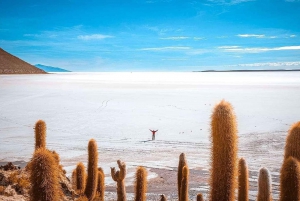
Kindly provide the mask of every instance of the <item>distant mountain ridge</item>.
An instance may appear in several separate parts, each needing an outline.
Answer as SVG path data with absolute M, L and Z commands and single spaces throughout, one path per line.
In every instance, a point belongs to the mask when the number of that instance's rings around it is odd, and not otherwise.
M 0 74 L 46 74 L 46 72 L 30 64 L 11 54 L 0 48 Z
M 48 66 L 40 64 L 35 64 L 34 66 L 45 71 L 46 72 L 71 72 L 71 71 L 57 67 Z

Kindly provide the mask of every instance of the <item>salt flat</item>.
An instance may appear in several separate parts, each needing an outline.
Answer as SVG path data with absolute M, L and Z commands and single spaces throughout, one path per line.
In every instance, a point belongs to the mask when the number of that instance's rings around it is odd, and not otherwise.
M 237 117 L 240 140 L 240 146 L 239 156 L 245 157 L 248 162 L 252 175 L 253 191 L 252 200 L 255 195 L 255 182 L 258 168 L 265 166 L 270 169 L 274 178 L 278 181 L 278 172 L 281 167 L 284 142 L 285 136 L 291 124 L 300 120 L 300 72 L 295 72 L 201 73 L 67 73 L 40 75 L 0 75 L 0 161 L 14 161 L 21 160 L 28 161 L 33 153 L 34 143 L 34 134 L 33 129 L 35 122 L 39 119 L 45 120 L 47 124 L 47 145 L 49 149 L 54 149 L 60 154 L 62 163 L 70 173 L 79 161 L 87 162 L 87 145 L 90 138 L 97 139 L 99 150 L 99 165 L 103 167 L 106 174 L 106 182 L 109 187 L 114 184 L 110 178 L 109 167 L 115 166 L 118 159 L 124 160 L 128 167 L 127 185 L 132 185 L 134 169 L 138 165 L 145 165 L 150 172 L 149 177 L 153 179 L 160 176 L 157 170 L 161 169 L 176 172 L 179 154 L 185 151 L 190 168 L 196 171 L 204 171 L 203 180 L 200 185 L 195 184 L 191 187 L 195 192 L 199 191 L 207 193 L 207 171 L 209 167 L 209 132 L 210 116 L 214 105 L 224 98 L 234 106 Z M 151 142 L 151 133 L 148 129 L 158 129 L 156 140 Z M 275 192 L 279 188 L 275 181 Z

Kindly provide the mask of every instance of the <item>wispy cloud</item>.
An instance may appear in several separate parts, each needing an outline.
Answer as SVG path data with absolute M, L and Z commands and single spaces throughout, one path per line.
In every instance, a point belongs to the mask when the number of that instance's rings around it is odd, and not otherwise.
M 245 48 L 237 46 L 222 46 L 217 48 L 221 49 L 226 52 L 230 52 L 245 53 L 258 53 L 270 51 L 278 51 L 295 50 L 300 50 L 300 46 L 289 46 L 275 47 L 271 48 L 267 47 L 257 47 Z
M 187 50 L 191 49 L 190 47 L 186 46 L 171 46 L 167 47 L 160 47 L 146 48 L 142 48 L 138 50 L 147 51 L 172 51 L 183 50 Z
M 194 40 L 203 40 L 205 38 L 203 37 L 193 37 Z
M 77 36 L 78 39 L 85 40 L 100 40 L 108 38 L 112 38 L 115 37 L 110 35 L 96 34 L 92 34 L 90 35 L 81 35 Z
M 256 1 L 254 0 L 208 0 L 209 2 L 217 4 L 226 5 L 233 5 L 237 4 L 251 1 Z
M 237 34 L 239 35 L 235 35 L 242 38 L 254 38 L 252 37 L 257 38 L 265 38 L 265 35 L 261 34 Z
M 167 37 L 159 38 L 162 40 L 181 40 L 188 39 L 191 37 L 181 36 L 177 36 L 173 37 Z
M 291 38 L 297 37 L 297 36 L 293 34 L 294 35 L 290 35 L 290 39 Z
M 255 63 L 241 64 L 233 65 L 233 66 L 250 67 L 285 67 L 300 66 L 300 61 L 295 61 L 293 62 L 271 62 L 259 63 Z

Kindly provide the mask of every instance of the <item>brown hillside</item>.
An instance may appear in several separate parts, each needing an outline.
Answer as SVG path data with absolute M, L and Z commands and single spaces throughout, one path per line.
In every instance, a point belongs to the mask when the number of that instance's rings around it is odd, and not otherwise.
M 37 68 L 34 66 L 14 56 L 0 48 L 0 74 L 45 74 L 46 72 Z

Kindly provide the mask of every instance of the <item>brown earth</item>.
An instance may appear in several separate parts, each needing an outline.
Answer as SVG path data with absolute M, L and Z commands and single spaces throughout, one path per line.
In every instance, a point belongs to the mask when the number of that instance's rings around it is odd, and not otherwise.
M 0 48 L 0 74 L 45 74 L 46 72 L 40 69 L 39 69 L 32 65 L 7 52 Z

